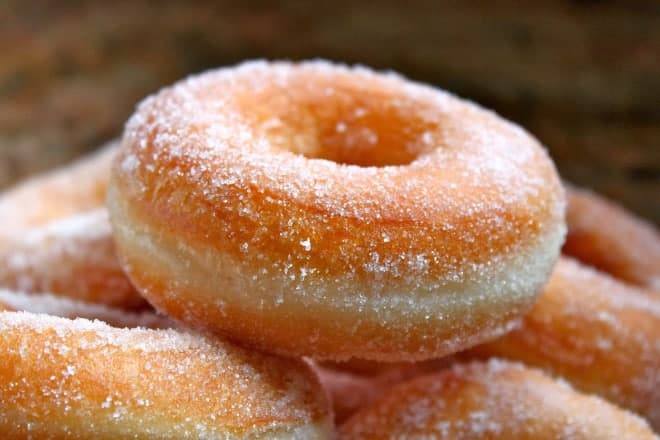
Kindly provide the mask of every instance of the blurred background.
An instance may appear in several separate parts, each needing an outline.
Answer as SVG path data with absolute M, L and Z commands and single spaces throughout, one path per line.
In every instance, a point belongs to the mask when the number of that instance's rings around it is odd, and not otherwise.
M 357 2 L 348 0 L 289 2 L 283 5 L 264 1 L 78 1 L 0 0 L 0 189 L 26 176 L 63 164 L 121 134 L 123 124 L 141 98 L 190 73 L 255 57 L 295 59 L 318 57 L 400 71 L 415 80 L 431 83 L 476 101 L 523 125 L 546 145 L 565 179 L 604 194 L 660 225 L 660 1 L 484 1 L 404 1 Z

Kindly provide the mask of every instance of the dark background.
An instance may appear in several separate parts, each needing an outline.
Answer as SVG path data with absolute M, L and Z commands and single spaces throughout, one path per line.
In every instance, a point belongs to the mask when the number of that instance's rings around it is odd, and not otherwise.
M 660 1 L 481 1 L 289 2 L 284 5 L 260 1 L 169 2 L 129 1 L 44 1 L 0 0 L 0 189 L 21 177 L 64 163 L 120 134 L 123 124 L 140 98 L 187 74 L 253 57 L 297 59 L 319 57 L 399 71 L 414 79 L 434 84 L 475 100 L 526 127 L 548 147 L 564 178 L 614 198 L 634 211 L 660 225 Z

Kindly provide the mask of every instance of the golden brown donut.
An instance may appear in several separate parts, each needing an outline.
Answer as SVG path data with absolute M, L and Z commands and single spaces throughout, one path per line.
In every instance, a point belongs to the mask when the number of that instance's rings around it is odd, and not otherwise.
M 554 167 L 543 148 L 524 130 L 473 104 L 433 88 L 410 82 L 399 76 L 316 61 L 296 64 L 252 62 L 191 77 L 145 100 L 127 124 L 109 188 L 109 207 L 119 253 L 127 273 L 148 300 L 159 310 L 195 326 L 206 328 L 254 347 L 283 354 L 342 360 L 352 357 L 387 361 L 428 359 L 451 353 L 506 332 L 532 302 L 555 262 L 564 234 L 564 193 Z
M 48 292 L 84 301 L 129 309 L 137 309 L 146 307 L 146 302 L 134 288 L 123 271 L 116 256 L 114 243 L 106 208 L 98 209 L 70 216 L 26 232 L 11 240 L 0 253 L 0 286 L 24 292 Z
M 627 211 L 614 203 L 592 192 L 567 185 L 567 214 L 568 234 L 563 248 L 563 252 L 627 282 L 660 291 L 660 233 L 653 225 Z
M 4 438 L 21 439 L 26 438 L 108 439 L 125 438 L 148 439 L 218 438 L 227 439 L 331 439 L 331 415 L 324 395 L 312 371 L 302 361 L 282 359 L 245 350 L 224 342 L 170 330 L 116 329 L 98 321 L 76 320 L 19 312 L 0 312 L 0 435 Z
M 395 387 L 376 403 L 356 413 L 339 430 L 339 440 L 387 439 L 518 440 L 569 440 L 657 439 L 644 420 L 599 398 L 580 394 L 565 383 L 554 380 L 539 371 L 518 364 L 493 360 L 487 363 L 476 363 L 456 366 L 440 373 L 421 377 Z
M 39 314 L 45 314 L 68 318 L 84 318 L 92 320 L 98 319 L 115 327 L 124 328 L 142 327 L 149 328 L 175 328 L 177 324 L 165 317 L 148 310 L 137 312 L 133 312 L 110 307 L 100 304 L 88 303 L 46 293 L 33 293 L 29 294 L 0 288 L 0 310 L 15 311 L 24 311 Z
M 475 348 L 472 352 L 481 355 L 502 357 L 521 361 L 565 378 L 582 391 L 598 394 L 647 418 L 656 429 L 660 429 L 660 301 L 643 290 L 621 283 L 605 274 L 599 273 L 568 258 L 562 258 L 536 304 L 524 318 L 520 328 L 497 340 Z
M 61 218 L 83 211 L 94 209 L 104 204 L 111 163 L 118 146 L 118 141 L 111 141 L 95 152 L 71 164 L 47 173 L 29 179 L 0 194 L 0 250 L 7 239 L 11 240 L 25 231 Z

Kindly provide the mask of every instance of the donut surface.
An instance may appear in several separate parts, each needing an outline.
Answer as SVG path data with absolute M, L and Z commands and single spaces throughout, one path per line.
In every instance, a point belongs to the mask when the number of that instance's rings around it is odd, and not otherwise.
M 138 312 L 128 311 L 110 307 L 101 304 L 89 303 L 47 293 L 25 293 L 0 288 L 0 310 L 15 311 L 23 311 L 38 314 L 44 314 L 67 318 L 82 318 L 102 321 L 114 327 L 127 328 L 139 327 L 152 328 L 176 328 L 176 323 L 165 317 L 147 310 Z
M 483 364 L 479 363 L 459 365 L 440 373 L 421 377 L 395 387 L 376 403 L 360 411 L 341 426 L 338 437 L 342 440 L 380 439 L 523 440 L 569 440 L 658 439 L 642 419 L 599 398 L 580 394 L 564 383 L 556 381 L 536 370 L 517 364 L 494 360 Z
M 655 226 L 636 216 L 610 201 L 594 193 L 567 185 L 567 214 L 568 234 L 563 248 L 563 252 L 627 282 L 653 289 L 660 295 L 660 233 Z
M 209 72 L 183 81 L 145 100 L 128 123 L 112 174 L 108 202 L 120 257 L 131 280 L 155 307 L 173 317 L 264 350 L 338 360 L 356 357 L 377 360 L 419 360 L 448 354 L 504 333 L 529 306 L 548 276 L 564 236 L 564 193 L 554 167 L 540 144 L 520 128 L 479 107 L 436 89 L 411 82 L 393 74 L 379 74 L 365 68 L 349 68 L 318 61 L 298 64 L 255 62 Z
M 71 164 L 21 182 L 12 188 L 0 194 L 0 250 L 7 239 L 12 240 L 25 231 L 80 212 L 100 207 L 104 205 L 111 164 L 118 147 L 118 141 L 110 141 L 99 150 Z
M 331 417 L 324 394 L 311 370 L 302 361 L 282 359 L 238 348 L 230 344 L 172 330 L 116 329 L 97 321 L 73 320 L 20 312 L 0 312 L 0 425 L 1 438 L 134 439 L 331 439 Z
M 597 272 L 568 258 L 561 258 L 537 302 L 523 319 L 521 327 L 494 341 L 475 348 L 473 352 L 482 355 L 502 357 L 520 361 L 562 377 L 584 392 L 598 394 L 619 405 L 630 409 L 645 417 L 655 429 L 660 430 L 660 300 L 647 292 L 622 283 L 605 274 Z
M 136 309 L 145 308 L 146 302 L 135 289 L 123 271 L 117 258 L 111 228 L 105 207 L 90 211 L 76 214 L 28 231 L 6 243 L 5 248 L 0 251 L 0 286 L 28 293 L 35 292 L 47 292 L 80 300 L 128 309 Z

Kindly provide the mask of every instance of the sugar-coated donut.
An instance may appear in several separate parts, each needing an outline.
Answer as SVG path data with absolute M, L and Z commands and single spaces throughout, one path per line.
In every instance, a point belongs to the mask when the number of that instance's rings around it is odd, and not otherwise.
M 84 318 L 92 320 L 100 320 L 116 327 L 122 328 L 126 327 L 131 328 L 137 327 L 154 328 L 175 328 L 177 324 L 165 317 L 148 310 L 136 312 L 109 307 L 101 304 L 89 303 L 47 293 L 25 293 L 0 288 L 0 310 L 15 311 L 24 311 L 39 314 L 45 314 L 68 318 Z
M 660 233 L 656 227 L 612 202 L 592 192 L 567 185 L 567 214 L 568 234 L 563 248 L 563 252 L 627 282 L 653 289 L 660 295 Z
M 7 239 L 11 240 L 24 231 L 79 212 L 93 209 L 104 205 L 110 168 L 118 146 L 118 141 L 111 141 L 95 152 L 71 164 L 27 180 L 0 194 L 0 250 Z
M 521 327 L 499 339 L 475 348 L 472 352 L 480 355 L 504 357 L 542 368 L 569 381 L 579 390 L 600 395 L 647 418 L 656 429 L 660 430 L 660 300 L 647 292 L 622 283 L 605 274 L 597 272 L 570 259 L 563 258 L 559 262 L 548 284 L 531 310 L 524 318 Z
M 134 288 L 124 273 L 117 258 L 106 208 L 97 209 L 64 218 L 26 232 L 5 243 L 4 249 L 0 250 L 0 286 L 24 292 L 47 292 L 89 302 L 129 309 L 137 309 L 146 307 L 146 302 Z
M 302 361 L 283 359 L 241 349 L 230 344 L 172 330 L 116 329 L 98 321 L 76 320 L 19 312 L 0 312 L 0 435 L 4 438 L 31 438 L 104 439 L 127 438 L 152 439 L 214 438 L 231 439 L 331 439 L 331 414 L 324 394 L 314 374 Z
M 109 206 L 119 253 L 127 273 L 151 304 L 173 317 L 267 351 L 339 360 L 355 357 L 377 360 L 418 360 L 445 355 L 504 333 L 530 305 L 552 269 L 564 236 L 564 192 L 553 165 L 543 148 L 524 130 L 483 109 L 440 90 L 407 81 L 399 76 L 316 61 L 297 64 L 256 62 L 210 72 L 182 81 L 145 100 L 128 122 L 109 185 Z
M 340 427 L 339 440 L 388 439 L 517 440 L 569 440 L 657 439 L 644 420 L 599 398 L 580 394 L 565 383 L 554 380 L 539 371 L 518 364 L 495 360 L 485 363 L 475 363 L 456 366 L 440 373 L 421 377 L 395 387 L 376 403 L 358 412 Z

